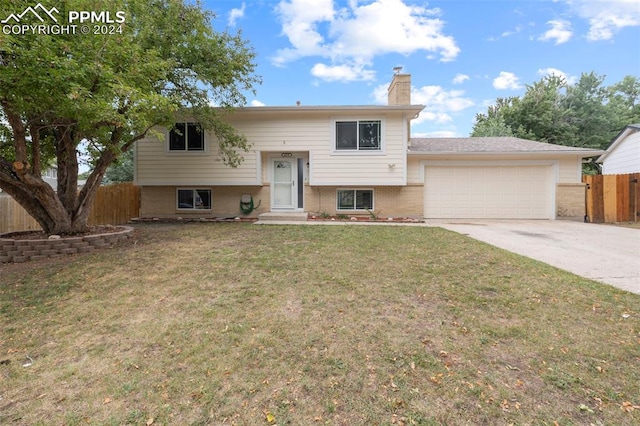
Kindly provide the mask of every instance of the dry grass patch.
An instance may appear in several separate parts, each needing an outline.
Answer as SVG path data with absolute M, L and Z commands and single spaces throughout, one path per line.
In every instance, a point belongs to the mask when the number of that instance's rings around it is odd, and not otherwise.
M 297 424 L 450 424 L 637 424 L 640 420 L 638 384 L 640 380 L 640 297 L 590 281 L 441 229 L 409 227 L 258 226 L 242 224 L 140 225 L 131 241 L 116 249 L 42 264 L 2 266 L 0 293 L 1 335 L 0 344 L 0 423 L 24 425 L 45 424 L 234 424 L 238 425 Z M 25 368 L 27 354 L 35 361 Z

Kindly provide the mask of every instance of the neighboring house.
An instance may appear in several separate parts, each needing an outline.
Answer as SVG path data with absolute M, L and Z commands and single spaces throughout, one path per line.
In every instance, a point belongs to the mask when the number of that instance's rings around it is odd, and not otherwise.
M 619 174 L 640 173 L 640 124 L 632 124 L 625 127 L 612 141 L 604 154 L 595 161 L 602 164 L 602 174 Z
M 52 166 L 46 170 L 42 174 L 43 181 L 44 181 L 48 184 L 55 190 L 57 190 L 57 168 L 56 166 Z M 8 194 L 0 189 L 0 196 L 8 196 Z
M 247 215 L 254 217 L 263 212 L 299 212 L 356 215 L 368 215 L 370 211 L 385 217 L 444 218 L 529 218 L 584 217 L 584 186 L 581 182 L 582 158 L 600 155 L 603 151 L 553 145 L 513 138 L 410 139 L 410 120 L 417 117 L 424 106 L 410 104 L 410 75 L 396 73 L 389 89 L 388 106 L 327 106 L 249 107 L 236 109 L 227 119 L 252 143 L 252 151 L 243 154 L 245 161 L 237 168 L 226 167 L 218 157 L 215 137 L 209 132 L 200 133 L 195 123 L 178 123 L 178 132 L 164 130 L 164 140 L 150 137 L 136 143 L 135 168 L 135 183 L 141 187 L 141 217 L 227 217 L 241 214 L 242 195 L 250 195 L 258 208 Z
M 42 175 L 43 180 L 47 183 L 55 190 L 57 190 L 57 166 L 52 166 L 46 170 L 45 171 Z

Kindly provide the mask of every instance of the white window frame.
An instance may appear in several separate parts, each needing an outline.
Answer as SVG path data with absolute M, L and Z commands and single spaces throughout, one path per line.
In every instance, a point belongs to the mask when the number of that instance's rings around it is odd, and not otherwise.
M 332 117 L 331 122 L 331 150 L 332 154 L 343 155 L 384 155 L 386 148 L 386 123 L 384 117 Z M 380 141 L 378 149 L 360 149 L 359 144 L 359 128 L 361 122 L 379 122 L 380 126 Z M 354 149 L 337 149 L 337 123 L 341 122 L 355 122 L 358 134 L 358 146 Z
M 212 196 L 213 196 L 211 188 L 176 188 L 176 210 L 185 211 L 191 211 L 195 212 L 200 211 L 211 211 L 213 206 L 213 201 Z M 208 191 L 209 195 L 209 200 L 210 204 L 208 208 L 204 207 L 203 208 L 191 207 L 181 207 L 179 203 L 180 198 L 178 193 L 181 191 L 192 191 L 192 194 L 194 194 L 198 191 Z
M 360 212 L 371 211 L 375 210 L 375 190 L 372 188 L 338 188 L 336 191 L 336 211 L 341 212 Z M 340 199 L 338 194 L 342 191 L 352 191 L 354 196 L 354 204 L 353 208 L 346 209 L 340 208 L 339 201 Z M 357 208 L 356 202 L 357 198 L 357 191 L 366 191 L 371 192 L 371 198 L 372 204 L 371 208 Z
M 166 139 L 166 151 L 173 154 L 198 154 L 208 152 L 206 138 L 206 133 L 204 128 L 201 128 L 202 134 L 202 149 L 189 149 L 188 138 L 188 129 L 189 125 L 199 126 L 200 124 L 196 122 L 190 121 L 176 122 L 176 124 L 185 124 L 185 149 L 171 149 L 171 136 L 173 128 L 167 130 Z

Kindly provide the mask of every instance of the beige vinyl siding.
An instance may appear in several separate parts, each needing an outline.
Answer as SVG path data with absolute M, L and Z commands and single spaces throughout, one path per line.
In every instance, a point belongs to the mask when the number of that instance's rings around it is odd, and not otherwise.
M 527 160 L 542 161 L 557 161 L 557 183 L 581 183 L 582 163 L 581 158 L 576 156 L 560 156 L 553 158 L 548 155 L 525 154 L 517 156 L 513 155 L 487 156 L 461 156 L 429 155 L 412 155 L 408 156 L 408 172 L 407 179 L 408 183 L 413 184 L 423 183 L 420 177 L 424 176 L 421 164 L 421 162 L 426 160 L 433 161 L 442 161 L 445 166 L 447 162 L 460 161 L 504 161 L 519 161 Z
M 253 185 L 259 184 L 259 178 L 256 172 L 257 158 L 256 152 L 252 151 L 242 154 L 245 160 L 238 168 L 232 168 L 225 165 L 218 154 L 215 143 L 212 143 L 213 135 L 209 132 L 205 132 L 205 152 L 169 152 L 167 148 L 167 136 L 164 141 L 154 137 L 144 139 L 138 142 L 136 148 L 136 184 L 141 185 Z
M 230 120 L 231 124 L 241 133 L 245 135 L 254 148 L 264 152 L 279 152 L 308 151 L 318 149 L 326 149 L 330 130 L 329 117 L 313 117 L 293 120 L 289 119 L 266 119 L 257 117 L 252 119 Z
M 336 151 L 334 136 L 331 130 L 331 123 L 328 127 L 330 132 L 329 143 L 320 149 L 310 152 L 310 162 L 312 166 L 310 173 L 310 184 L 318 186 L 347 185 L 406 185 L 406 141 L 408 137 L 406 130 L 406 122 L 400 114 L 383 116 L 372 116 L 371 119 L 382 119 L 382 144 L 381 151 L 360 151 L 356 152 L 342 151 Z M 355 119 L 367 120 L 367 117 L 359 116 Z M 346 117 L 332 117 L 341 120 Z
M 581 183 L 582 175 L 582 158 L 578 157 L 563 157 L 559 159 L 558 170 L 558 183 Z
M 232 168 L 223 164 L 216 151 L 216 145 L 210 132 L 205 133 L 205 152 L 183 153 L 169 152 L 166 147 L 167 143 L 156 138 L 149 138 L 138 142 L 136 158 L 136 184 L 141 185 L 259 185 L 268 184 L 268 164 L 262 161 L 270 154 L 291 153 L 302 154 L 309 162 L 308 177 L 310 185 L 403 185 L 406 181 L 405 159 L 406 155 L 407 125 L 403 112 L 361 111 L 344 112 L 339 114 L 329 110 L 289 115 L 281 113 L 268 114 L 263 112 L 243 111 L 229 116 L 228 121 L 241 133 L 245 135 L 251 147 L 251 152 L 242 153 L 245 160 L 238 168 Z M 361 119 L 378 119 L 383 121 L 382 152 L 335 152 L 332 127 L 335 119 L 342 120 Z

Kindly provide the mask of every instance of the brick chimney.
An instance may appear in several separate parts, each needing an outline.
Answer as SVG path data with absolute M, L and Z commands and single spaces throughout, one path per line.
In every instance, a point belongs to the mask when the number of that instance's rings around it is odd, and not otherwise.
M 411 74 L 402 74 L 398 72 L 393 75 L 394 76 L 388 89 L 388 105 L 411 105 Z

